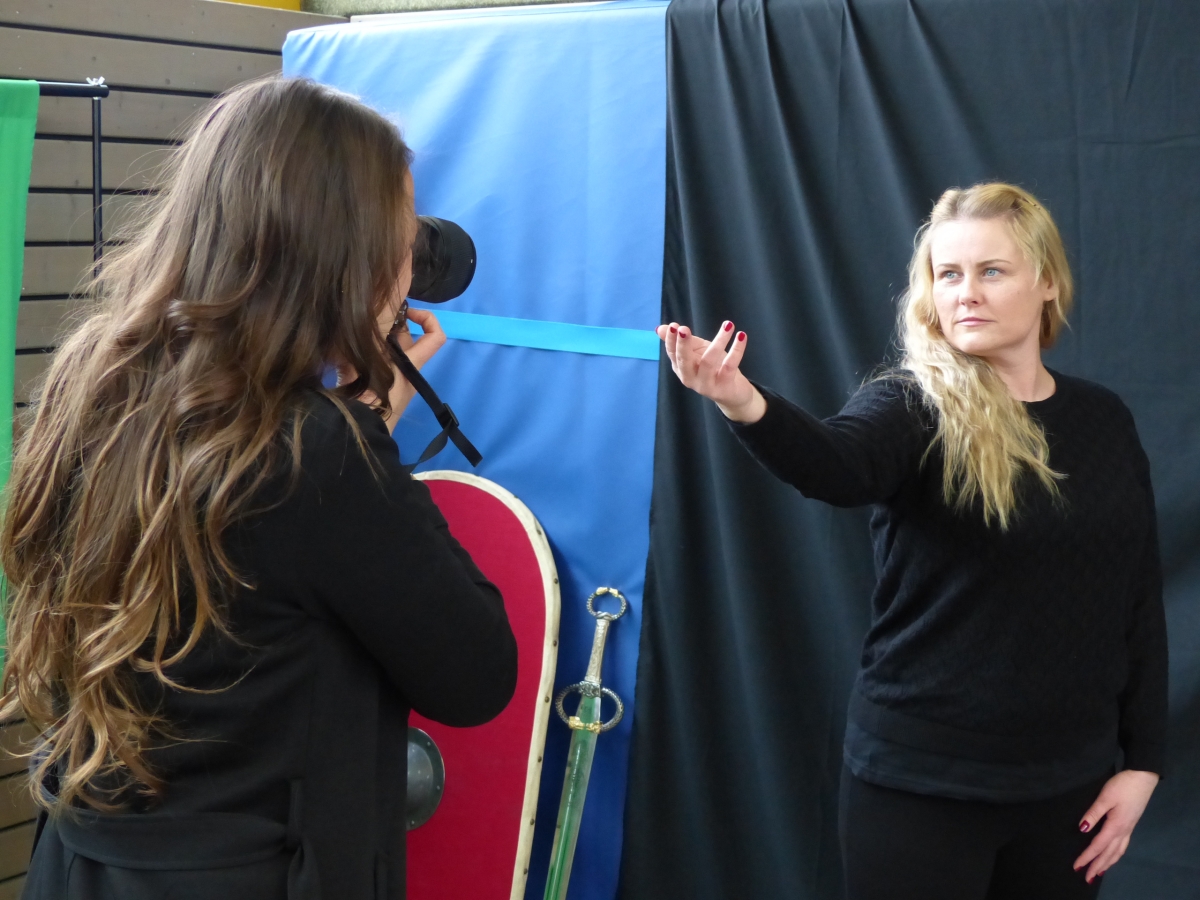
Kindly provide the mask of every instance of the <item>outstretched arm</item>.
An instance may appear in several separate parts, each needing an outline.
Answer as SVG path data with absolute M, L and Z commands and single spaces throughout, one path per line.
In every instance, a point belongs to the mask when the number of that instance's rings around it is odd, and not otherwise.
M 753 385 L 739 369 L 747 344 L 746 332 L 735 331 L 734 323 L 725 320 L 712 342 L 695 336 L 687 327 L 673 322 L 657 328 L 672 368 L 682 384 L 716 403 L 747 450 L 775 476 L 799 489 L 806 496 L 841 506 L 856 506 L 881 501 L 891 496 L 916 469 L 929 439 L 905 390 L 896 380 L 874 381 L 864 387 L 838 416 L 820 420 L 779 396 Z

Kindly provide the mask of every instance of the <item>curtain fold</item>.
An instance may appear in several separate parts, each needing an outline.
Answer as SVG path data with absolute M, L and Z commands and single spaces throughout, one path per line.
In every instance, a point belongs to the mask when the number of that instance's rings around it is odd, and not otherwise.
M 1124 858 L 1105 878 L 1104 898 L 1200 898 L 1200 565 L 1200 363 L 1191 338 L 1200 331 L 1200 50 L 1200 7 L 1189 0 L 674 0 L 668 12 L 668 166 L 662 319 L 684 322 L 706 337 L 727 317 L 749 333 L 744 371 L 821 416 L 831 415 L 888 356 L 914 232 L 944 189 L 997 178 L 1022 184 L 1046 203 L 1060 225 L 1077 278 L 1077 309 L 1049 364 L 1116 389 L 1135 414 L 1157 488 L 1172 660 L 1171 766 Z M 651 535 L 620 893 L 623 900 L 804 900 L 842 896 L 835 810 L 845 709 L 867 623 L 874 571 L 865 510 L 832 510 L 774 481 L 741 450 L 714 407 L 681 388 L 665 363 L 660 368 Z

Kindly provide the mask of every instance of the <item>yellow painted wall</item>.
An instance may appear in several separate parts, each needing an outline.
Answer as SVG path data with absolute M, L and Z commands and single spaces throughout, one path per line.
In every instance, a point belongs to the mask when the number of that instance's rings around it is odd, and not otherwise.
M 251 5 L 275 8 L 287 10 L 301 11 L 301 0 L 227 0 L 227 2 L 233 2 Z

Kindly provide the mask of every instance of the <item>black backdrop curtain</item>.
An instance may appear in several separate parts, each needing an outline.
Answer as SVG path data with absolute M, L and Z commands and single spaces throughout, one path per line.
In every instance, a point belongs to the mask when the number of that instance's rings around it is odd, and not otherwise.
M 943 188 L 996 178 L 1020 183 L 1045 201 L 1060 224 L 1078 280 L 1077 307 L 1051 365 L 1115 388 L 1133 410 L 1150 458 L 1158 497 L 1172 659 L 1171 767 L 1123 860 L 1107 877 L 1104 898 L 1200 898 L 1200 356 L 1200 2 L 1176 0 L 675 0 L 668 13 L 669 169 L 663 315 L 710 334 L 727 316 L 749 332 L 746 372 L 821 415 L 831 415 L 887 355 L 914 231 Z M 623 900 L 837 898 L 841 891 L 835 808 L 845 707 L 867 619 L 873 573 L 864 511 L 834 511 L 775 482 L 742 452 L 712 406 L 681 390 L 664 364 L 661 375 L 651 542 L 621 886 Z

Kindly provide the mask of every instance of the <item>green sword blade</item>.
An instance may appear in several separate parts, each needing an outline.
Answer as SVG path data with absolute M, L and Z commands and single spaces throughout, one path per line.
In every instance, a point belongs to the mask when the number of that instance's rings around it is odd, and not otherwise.
M 584 680 L 561 691 L 557 698 L 556 707 L 559 714 L 572 730 L 572 734 L 545 891 L 544 900 L 565 900 L 578 838 L 581 820 L 599 733 L 614 726 L 623 715 L 623 705 L 615 693 L 601 686 L 601 671 L 604 649 L 609 626 L 627 610 L 626 599 L 614 588 L 600 588 L 588 598 L 587 609 L 597 620 L 592 650 Z M 621 601 L 619 613 L 596 612 L 592 603 L 601 594 L 611 594 Z M 580 692 L 581 700 L 575 716 L 567 717 L 562 706 L 563 697 L 572 692 Z M 610 722 L 601 724 L 602 695 L 607 695 L 617 703 L 617 712 Z
M 579 828 L 590 777 L 598 734 L 587 729 L 573 729 L 562 795 L 560 803 L 545 895 L 545 900 L 564 900 L 566 894 L 579 832 Z M 586 697 L 582 700 L 576 717 L 585 725 L 599 722 L 601 697 Z

